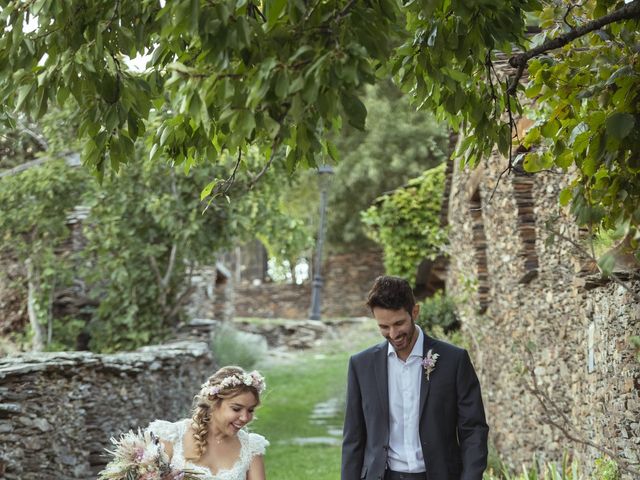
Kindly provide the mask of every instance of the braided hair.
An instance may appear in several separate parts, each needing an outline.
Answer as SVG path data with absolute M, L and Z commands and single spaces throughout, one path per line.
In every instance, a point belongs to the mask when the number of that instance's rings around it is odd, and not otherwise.
M 224 366 L 207 379 L 202 389 L 194 398 L 194 405 L 192 411 L 192 419 L 194 430 L 193 436 L 195 441 L 196 453 L 196 460 L 202 457 L 207 447 L 207 441 L 211 417 L 215 409 L 219 407 L 224 399 L 232 398 L 242 393 L 249 392 L 253 394 L 259 403 L 261 391 L 264 387 L 263 379 L 259 387 L 254 384 L 249 385 L 245 383 L 224 381 L 232 377 L 241 379 L 253 374 L 247 374 L 241 367 L 235 366 Z

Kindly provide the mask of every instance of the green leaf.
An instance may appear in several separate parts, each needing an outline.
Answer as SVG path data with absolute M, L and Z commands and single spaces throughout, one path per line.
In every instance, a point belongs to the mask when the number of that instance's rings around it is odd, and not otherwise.
M 69 91 L 66 87 L 62 86 L 61 86 L 58 91 L 56 95 L 56 99 L 58 103 L 59 106 L 64 106 L 65 102 L 68 97 L 70 92 Z
M 632 65 L 625 65 L 614 72 L 605 83 L 605 86 L 613 85 L 617 79 L 627 76 L 637 76 L 633 69 Z
M 289 89 L 289 93 L 291 94 L 296 93 L 302 90 L 304 86 L 305 82 L 304 77 L 301 76 L 297 76 L 291 83 Z
M 265 0 L 265 6 L 267 21 L 267 25 L 269 29 L 273 27 L 277 21 L 284 9 L 287 4 L 287 0 Z
M 341 102 L 348 119 L 350 125 L 360 130 L 364 130 L 367 113 L 366 107 L 364 105 L 356 95 L 345 92 L 341 96 Z
M 22 106 L 27 97 L 30 93 L 32 89 L 32 85 L 28 84 L 29 85 L 24 85 L 18 88 L 17 92 L 18 94 L 16 104 L 15 106 L 16 110 L 20 109 Z
M 572 188 L 568 187 L 564 189 L 560 192 L 559 198 L 559 202 L 561 206 L 567 206 L 571 200 L 573 196 Z
M 556 165 L 564 169 L 569 168 L 573 163 L 573 155 L 572 151 L 567 149 L 558 155 L 555 160 Z
M 616 259 L 614 253 L 607 253 L 598 259 L 598 264 L 604 275 L 607 276 L 613 273 L 616 263 Z
M 605 123 L 607 134 L 619 140 L 625 138 L 633 129 L 635 122 L 634 116 L 628 113 L 623 113 L 617 112 L 607 118 Z
M 335 145 L 330 141 L 325 142 L 327 146 L 327 150 L 330 156 L 334 162 L 339 162 L 339 152 Z
M 253 113 L 246 109 L 242 109 L 235 115 L 231 123 L 231 127 L 232 131 L 237 131 L 244 139 L 250 136 L 256 125 L 255 120 Z
M 150 151 L 149 158 L 150 160 L 154 160 L 159 152 L 160 146 L 158 143 L 154 143 Z
M 583 133 L 588 132 L 589 128 L 589 126 L 584 122 L 580 122 L 579 124 L 574 127 L 570 135 L 569 141 L 569 145 L 573 145 L 575 141 L 577 136 Z
M 275 92 L 277 97 L 282 99 L 287 97 L 289 90 L 289 77 L 286 70 L 281 70 L 278 74 L 276 81 Z
M 544 124 L 540 130 L 543 136 L 547 138 L 554 138 L 557 133 L 560 127 L 560 123 L 556 120 L 550 120 Z
M 580 166 L 581 169 L 585 176 L 590 177 L 591 177 L 595 174 L 597 167 L 597 163 L 595 159 L 595 158 L 589 156 L 589 157 L 585 158 Z
M 208 183 L 202 190 L 200 194 L 200 201 L 202 201 L 207 197 L 209 196 L 220 180 L 221 179 L 214 179 L 214 180 Z
M 272 119 L 269 115 L 265 113 L 262 118 L 265 127 L 267 131 L 268 135 L 272 139 L 276 137 L 280 130 L 280 124 L 276 120 Z

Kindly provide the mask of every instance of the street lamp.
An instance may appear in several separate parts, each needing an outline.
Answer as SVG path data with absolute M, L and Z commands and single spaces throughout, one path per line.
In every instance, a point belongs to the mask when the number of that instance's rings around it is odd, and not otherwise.
M 320 191 L 320 217 L 317 241 L 316 246 L 316 252 L 313 271 L 311 307 L 310 319 L 315 320 L 320 320 L 321 316 L 321 292 L 323 284 L 323 279 L 321 274 L 322 254 L 324 239 L 326 219 L 326 211 L 328 195 L 328 191 L 331 177 L 334 172 L 330 165 L 321 165 L 318 169 L 318 180 Z

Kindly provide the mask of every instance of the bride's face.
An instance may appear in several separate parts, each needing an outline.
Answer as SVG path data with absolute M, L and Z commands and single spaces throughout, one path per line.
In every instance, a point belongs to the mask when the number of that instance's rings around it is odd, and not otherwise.
M 211 420 L 215 427 L 222 433 L 229 435 L 234 435 L 243 427 L 253 419 L 254 411 L 258 404 L 257 398 L 250 392 L 244 392 L 234 397 L 223 399 L 219 405 L 213 412 Z

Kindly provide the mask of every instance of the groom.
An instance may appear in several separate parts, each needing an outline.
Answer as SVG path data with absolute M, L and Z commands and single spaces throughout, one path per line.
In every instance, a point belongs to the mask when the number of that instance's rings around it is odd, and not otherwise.
M 343 438 L 341 480 L 481 480 L 487 463 L 487 442 L 488 432 L 479 383 L 468 354 L 465 350 L 427 336 L 415 324 L 419 309 L 408 281 L 397 277 L 383 276 L 376 279 L 369 293 L 367 303 L 386 341 L 352 356 L 349 363 L 346 413 Z

